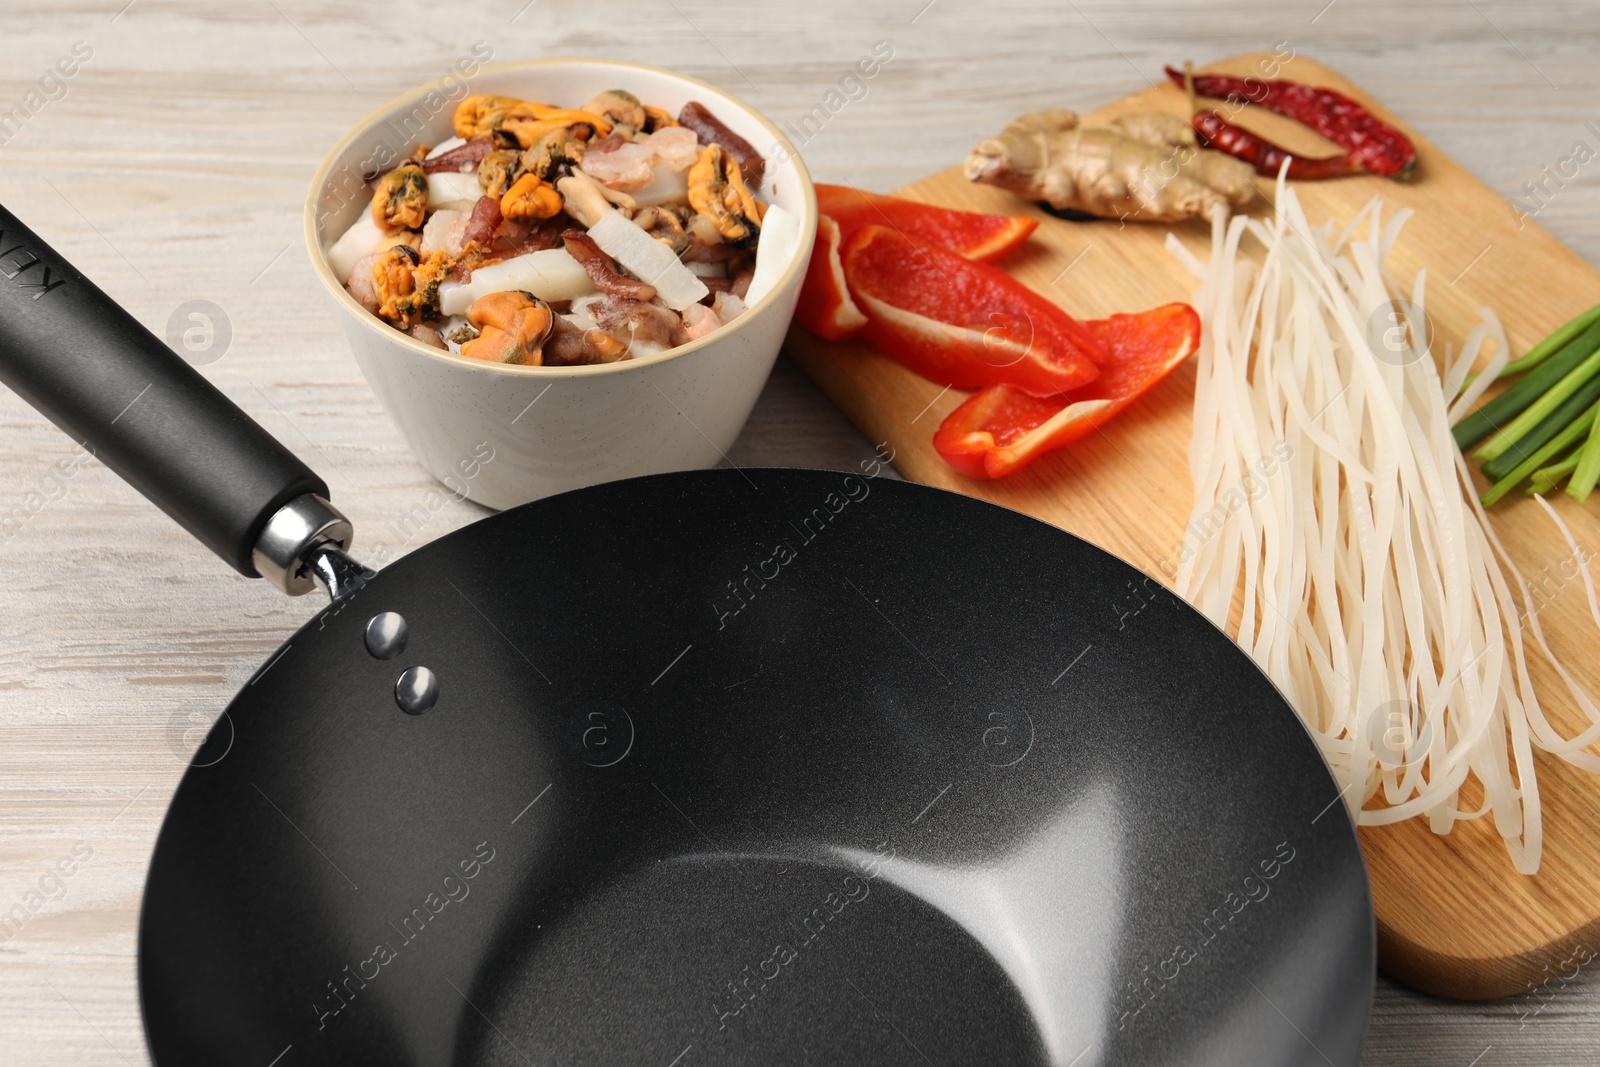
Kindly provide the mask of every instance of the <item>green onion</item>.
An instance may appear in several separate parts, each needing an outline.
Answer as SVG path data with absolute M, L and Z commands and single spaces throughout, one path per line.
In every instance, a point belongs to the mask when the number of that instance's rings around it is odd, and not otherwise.
M 1596 349 L 1585 360 L 1543 392 L 1514 419 L 1494 432 L 1494 436 L 1478 447 L 1471 457 L 1487 462 L 1497 458 L 1512 445 L 1520 445 L 1530 430 L 1539 425 L 1569 397 L 1584 387 L 1600 368 L 1600 349 Z M 1523 448 L 1523 453 L 1528 453 L 1528 448 Z
M 1486 507 L 1491 506 L 1518 484 L 1564 449 L 1573 445 L 1590 430 L 1600 410 L 1600 402 L 1597 402 L 1531 456 L 1516 467 L 1511 473 L 1495 482 L 1493 486 L 1481 496 L 1481 502 Z
M 1567 492 L 1580 503 L 1584 503 L 1600 477 L 1600 418 L 1595 418 L 1590 435 L 1584 445 L 1574 454 L 1577 460 L 1575 470 L 1569 483 Z
M 1576 317 L 1529 350 L 1524 356 L 1507 364 L 1499 373 L 1497 380 L 1530 370 L 1596 322 L 1600 322 L 1600 304 Z
M 1559 462 L 1535 471 L 1530 478 L 1530 485 L 1524 490 L 1527 495 L 1547 494 L 1564 480 L 1577 467 L 1582 450 L 1582 447 L 1575 449 Z
M 1600 321 L 1597 321 L 1514 384 L 1455 425 L 1453 434 L 1459 447 L 1464 451 L 1515 418 L 1587 358 L 1600 351 Z
M 1600 375 L 1596 375 L 1583 382 L 1558 405 L 1533 424 L 1531 429 L 1505 448 L 1497 457 L 1483 465 L 1484 475 L 1492 480 L 1501 477 L 1515 467 L 1521 459 L 1531 454 L 1580 415 L 1600 397 Z M 1546 396 L 1554 396 L 1557 390 L 1553 390 Z M 1526 414 L 1534 412 L 1536 408 L 1530 408 Z

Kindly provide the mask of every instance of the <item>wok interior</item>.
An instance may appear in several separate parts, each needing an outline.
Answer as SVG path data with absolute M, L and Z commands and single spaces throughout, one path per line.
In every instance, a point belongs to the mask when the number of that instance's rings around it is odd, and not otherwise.
M 1326 768 L 1290 709 L 1238 648 L 1152 581 L 1090 545 L 1015 513 L 922 487 L 826 472 L 725 470 L 655 477 L 589 489 L 502 513 L 418 551 L 306 626 L 228 709 L 228 754 L 186 776 L 156 849 L 141 930 L 141 986 L 153 1056 L 164 1066 L 294 1052 L 309 1063 L 729 1062 L 1290 1063 L 1319 1051 L 1336 1064 L 1356 1062 L 1373 984 L 1372 922 L 1361 855 Z M 440 703 L 421 717 L 400 713 L 391 694 L 396 676 L 416 664 L 440 675 Z M 362 627 L 382 610 L 403 614 L 412 636 L 403 656 L 379 662 L 363 650 Z

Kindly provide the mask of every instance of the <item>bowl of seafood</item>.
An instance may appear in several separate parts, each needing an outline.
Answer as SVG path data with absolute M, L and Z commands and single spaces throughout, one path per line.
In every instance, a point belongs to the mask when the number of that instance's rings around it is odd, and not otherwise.
M 779 352 L 812 248 L 817 212 L 812 182 L 789 140 L 759 112 L 710 84 L 660 68 L 606 59 L 548 59 L 498 64 L 424 85 L 377 109 L 336 144 L 317 170 L 305 205 L 309 252 L 364 376 L 424 467 L 456 492 L 492 508 L 504 508 L 568 489 L 630 476 L 716 465 L 742 428 Z

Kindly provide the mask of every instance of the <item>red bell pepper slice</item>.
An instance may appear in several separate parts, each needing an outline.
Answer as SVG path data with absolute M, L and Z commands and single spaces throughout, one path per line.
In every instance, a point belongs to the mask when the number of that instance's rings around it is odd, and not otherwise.
M 1094 382 L 1065 396 L 1038 398 L 1005 383 L 978 391 L 950 413 L 933 436 L 934 449 L 957 470 L 974 478 L 996 479 L 1020 469 L 1040 455 L 1076 441 L 1095 431 L 1184 361 L 1198 346 L 1201 326 L 1197 313 L 1187 304 L 1173 303 L 1138 314 L 1122 314 L 1084 324 L 1108 344 L 1110 355 Z
M 990 262 L 1007 254 L 1024 243 L 1038 226 L 1038 220 L 1029 217 L 987 214 L 950 209 L 865 191 L 854 187 L 818 183 L 815 187 L 820 213 L 832 217 L 838 224 L 845 240 L 864 225 L 885 225 L 904 234 L 953 251 L 971 260 Z
M 1108 356 L 1105 343 L 1081 323 L 995 266 L 975 262 L 882 225 L 866 225 L 847 238 L 841 259 L 849 291 L 869 321 L 863 331 L 869 340 L 919 374 L 939 384 L 972 389 L 1007 383 L 1033 395 L 1055 396 L 1088 384 L 1099 373 L 1097 364 Z
M 840 255 L 841 231 L 834 219 L 822 214 L 818 221 L 817 237 L 796 307 L 795 319 L 813 333 L 827 340 L 843 340 L 859 335 L 868 320 L 851 298 L 845 280 Z

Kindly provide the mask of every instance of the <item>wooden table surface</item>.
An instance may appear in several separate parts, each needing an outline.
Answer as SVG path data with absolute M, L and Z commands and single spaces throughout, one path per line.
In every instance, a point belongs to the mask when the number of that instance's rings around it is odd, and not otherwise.
M 483 515 L 473 504 L 445 503 L 409 544 L 394 518 L 426 499 L 432 487 L 367 389 L 316 287 L 299 234 L 304 186 L 324 151 L 356 118 L 486 42 L 497 61 L 568 53 L 664 63 L 729 87 L 781 123 L 804 115 L 880 40 L 893 49 L 891 60 L 800 147 L 816 178 L 887 190 L 950 164 L 1015 114 L 1051 105 L 1087 109 L 1141 87 L 1168 61 L 1210 58 L 1285 43 L 1346 73 L 1508 197 L 1585 145 L 1600 150 L 1600 38 L 1591 3 L 1450 0 L 1405 4 L 1344 0 L 1131 3 L 1126 0 L 817 0 L 730 5 L 694 0 L 506 0 L 474 5 L 327 2 L 187 3 L 170 0 L 5 0 L 0 6 L 0 124 L 0 199 L 160 335 L 188 301 L 208 301 L 221 310 L 207 377 L 327 477 L 365 547 L 410 548 Z M 10 392 L 0 393 L 0 916 L 27 901 L 36 911 L 0 948 L 0 1061 L 7 1065 L 144 1064 L 133 956 L 142 877 L 163 811 L 204 728 L 266 656 L 315 608 L 234 575 L 94 460 L 58 467 L 74 446 Z M 1365 1065 L 1600 1064 L 1600 986 L 1593 964 L 1524 996 L 1474 1006 L 1439 1002 L 1380 979 Z M 782 359 L 731 459 L 740 465 L 853 466 L 872 449 L 788 361 Z M 1600 263 L 1600 168 L 1582 167 L 1541 202 L 1537 220 L 1591 261 Z

